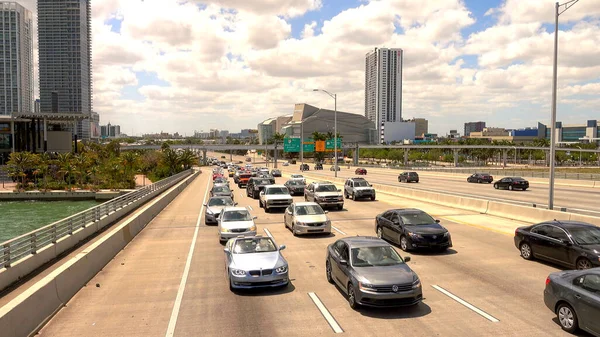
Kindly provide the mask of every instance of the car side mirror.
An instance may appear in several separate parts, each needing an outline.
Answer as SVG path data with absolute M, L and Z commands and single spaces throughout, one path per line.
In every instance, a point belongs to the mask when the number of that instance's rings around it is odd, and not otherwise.
M 204 207 L 208 207 L 207 204 L 203 204 Z
M 225 247 L 224 250 L 225 253 L 229 253 L 230 252 L 229 248 Z
M 257 216 L 255 216 L 251 219 L 256 220 L 257 218 Z
M 560 242 L 568 246 L 571 246 L 572 244 L 569 240 L 563 239 L 559 240 L 562 241 Z
M 258 194 L 263 195 L 265 194 L 264 191 L 262 191 Z
M 405 262 L 410 262 L 411 261 L 411 257 L 408 256 L 404 258 L 404 262 L 407 263 Z
M 279 248 L 280 251 L 286 249 L 286 245 L 280 245 Z
M 438 219 L 435 220 L 436 223 L 440 223 L 440 220 Z
M 234 206 L 237 206 L 239 204 L 236 202 L 234 202 Z
M 339 261 L 341 265 L 347 266 L 348 265 L 348 261 L 347 260 L 343 260 L 343 259 Z

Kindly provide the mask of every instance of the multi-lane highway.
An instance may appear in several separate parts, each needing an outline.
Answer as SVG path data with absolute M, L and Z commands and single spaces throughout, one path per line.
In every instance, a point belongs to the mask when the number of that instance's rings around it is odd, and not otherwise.
M 272 234 L 277 244 L 288 245 L 283 253 L 289 263 L 291 283 L 286 289 L 231 293 L 226 280 L 223 247 L 218 241 L 216 226 L 204 226 L 202 205 L 210 185 L 210 175 L 206 170 L 166 208 L 118 255 L 77 294 L 39 333 L 44 336 L 327 336 L 343 330 L 342 334 L 354 336 L 404 335 L 409 336 L 489 336 L 493 335 L 558 336 L 566 335 L 553 320 L 554 315 L 544 305 L 542 297 L 546 275 L 557 270 L 557 266 L 523 260 L 514 246 L 511 234 L 498 233 L 495 229 L 504 226 L 516 227 L 521 223 L 450 208 L 437 206 L 381 194 L 376 201 L 346 201 L 344 211 L 330 211 L 329 216 L 335 229 L 330 236 L 295 237 L 283 226 L 283 213 L 266 213 L 257 207 L 258 202 L 246 197 L 244 191 L 234 186 L 236 201 L 257 216 L 258 231 L 265 235 Z M 421 277 L 425 299 L 422 304 L 412 308 L 352 310 L 341 292 L 325 280 L 325 253 L 327 245 L 344 236 L 374 235 L 374 216 L 388 208 L 419 207 L 438 218 L 452 232 L 454 247 L 445 254 L 413 253 L 400 255 L 413 257 L 410 265 Z M 278 184 L 286 179 L 277 177 Z

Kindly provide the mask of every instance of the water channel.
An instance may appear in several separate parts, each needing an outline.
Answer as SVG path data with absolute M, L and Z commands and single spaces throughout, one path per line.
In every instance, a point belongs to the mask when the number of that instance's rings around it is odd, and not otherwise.
M 44 226 L 82 211 L 100 204 L 101 203 L 94 200 L 86 200 L 84 201 L 12 201 L 0 202 L 0 243 Z

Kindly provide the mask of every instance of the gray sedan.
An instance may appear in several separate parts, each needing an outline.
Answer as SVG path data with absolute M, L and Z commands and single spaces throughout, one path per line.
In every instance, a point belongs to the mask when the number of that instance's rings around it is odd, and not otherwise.
M 579 328 L 596 336 L 600 336 L 600 267 L 584 270 L 556 272 L 549 275 L 546 281 L 546 286 L 544 292 L 544 301 L 547 307 L 557 315 L 558 321 L 562 329 L 570 333 L 575 333 Z
M 231 290 L 238 289 L 278 287 L 287 286 L 289 282 L 288 263 L 282 255 L 281 250 L 285 249 L 285 245 L 277 247 L 274 241 L 270 237 L 254 236 L 231 238 L 224 247 L 227 276 Z
M 211 190 L 210 192 L 210 196 L 212 197 L 221 196 L 225 196 L 230 197 L 233 201 L 234 197 L 234 193 L 233 192 L 228 186 L 224 185 L 214 185 Z
M 284 225 L 291 230 L 294 236 L 301 234 L 331 233 L 331 222 L 327 216 L 327 211 L 324 211 L 319 204 L 312 202 L 299 202 L 293 203 L 286 209 L 284 216 Z
M 326 275 L 328 282 L 336 284 L 347 296 L 348 302 L 351 308 L 355 309 L 360 306 L 388 307 L 416 305 L 422 301 L 422 288 L 420 280 L 416 273 L 405 263 L 411 260 L 407 257 L 403 259 L 389 243 L 375 237 L 356 236 L 341 239 L 328 246 L 326 261 Z
M 213 197 L 208 200 L 207 204 L 203 204 L 206 209 L 205 214 L 205 225 L 214 224 L 218 224 L 217 218 L 218 218 L 221 212 L 225 207 L 229 206 L 233 206 L 237 205 L 230 197 L 227 196 L 223 197 Z

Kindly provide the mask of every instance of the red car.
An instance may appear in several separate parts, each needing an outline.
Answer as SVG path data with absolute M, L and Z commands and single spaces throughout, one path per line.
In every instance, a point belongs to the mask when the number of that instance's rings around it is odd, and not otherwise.
M 355 174 L 358 175 L 365 175 L 367 174 L 367 170 L 364 168 L 358 168 L 355 170 Z
M 218 178 L 223 178 L 223 175 L 220 173 L 214 173 L 212 178 L 213 180 L 213 181 Z

